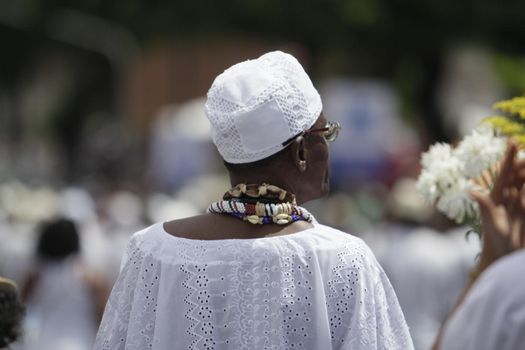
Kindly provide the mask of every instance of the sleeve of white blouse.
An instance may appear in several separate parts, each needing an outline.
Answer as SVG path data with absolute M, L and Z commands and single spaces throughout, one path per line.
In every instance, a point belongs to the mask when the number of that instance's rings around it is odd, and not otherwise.
M 358 244 L 354 241 L 346 246 L 344 251 L 338 254 L 338 263 L 333 270 L 334 278 L 328 282 L 329 288 L 327 296 L 333 349 L 355 349 L 370 350 L 378 349 L 401 350 L 410 350 L 414 348 L 405 320 L 395 293 L 386 275 L 370 250 L 361 240 Z
M 374 262 L 378 270 L 378 274 L 374 286 L 374 302 L 371 306 L 376 315 L 377 329 L 377 349 L 414 349 L 414 348 L 407 324 L 392 286 L 385 273 L 374 257 Z
M 448 321 L 443 333 L 440 349 L 445 350 L 484 350 L 489 349 L 508 350 L 525 349 L 525 280 L 523 276 L 523 266 L 525 266 L 525 250 L 520 250 L 500 259 L 488 268 L 480 277 L 472 287 L 463 302 Z
M 131 307 L 134 301 L 135 295 L 140 292 L 138 287 L 139 277 L 139 269 L 142 268 L 145 258 L 143 252 L 138 248 L 138 244 L 136 235 L 130 240 L 122 261 L 121 270 L 109 297 L 97 335 L 93 350 L 116 350 L 132 348 L 141 348 L 132 346 L 135 340 L 129 337 L 135 332 L 129 329 L 131 320 L 135 317 L 136 311 Z

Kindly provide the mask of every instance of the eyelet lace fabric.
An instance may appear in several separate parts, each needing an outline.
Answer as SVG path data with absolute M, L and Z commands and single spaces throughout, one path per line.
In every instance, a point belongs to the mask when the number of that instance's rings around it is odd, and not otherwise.
M 164 232 L 162 224 L 156 224 L 132 236 L 123 261 L 121 272 L 109 298 L 94 348 L 98 350 L 186 349 L 190 350 L 239 349 L 413 349 L 407 326 L 393 290 L 386 276 L 368 248 L 360 239 L 326 226 L 315 224 L 314 228 L 290 235 L 256 239 L 242 239 L 207 241 L 185 239 L 172 236 Z

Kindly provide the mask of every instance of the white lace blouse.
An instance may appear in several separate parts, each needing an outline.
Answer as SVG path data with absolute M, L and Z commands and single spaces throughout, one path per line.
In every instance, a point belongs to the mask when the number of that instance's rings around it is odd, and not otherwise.
M 412 341 L 396 296 L 384 272 L 367 246 L 359 238 L 317 223 L 311 229 L 288 235 L 254 239 L 196 240 L 175 237 L 167 233 L 159 223 L 137 233 L 131 239 L 124 258 L 121 271 L 107 304 L 94 349 L 127 350 L 162 349 L 251 349 L 413 349 Z

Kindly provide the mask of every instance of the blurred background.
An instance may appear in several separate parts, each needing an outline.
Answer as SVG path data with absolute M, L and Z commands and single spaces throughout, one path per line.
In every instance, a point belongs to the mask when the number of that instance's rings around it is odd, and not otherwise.
M 151 223 L 200 213 L 230 187 L 219 156 L 212 145 L 203 108 L 206 93 L 215 76 L 233 64 L 276 49 L 294 54 L 310 75 L 323 99 L 325 117 L 342 123 L 339 140 L 331 145 L 332 195 L 307 205 L 318 220 L 364 238 L 375 252 L 394 285 L 408 321 L 417 349 L 428 349 L 441 322 L 457 296 L 479 247 L 475 238 L 465 239 L 466 228 L 457 228 L 421 202 L 413 185 L 419 171 L 419 154 L 435 141 L 451 142 L 472 129 L 482 118 L 491 115 L 492 102 L 525 93 L 525 2 L 514 0 L 416 0 L 320 0 L 178 1 L 156 0 L 81 0 L 73 1 L 0 0 L 0 274 L 15 280 L 27 296 L 28 312 L 25 341 L 18 347 L 45 349 L 41 334 L 55 332 L 44 328 L 45 303 L 53 305 L 53 292 L 45 292 L 45 275 L 53 276 L 66 286 L 76 283 L 87 288 L 86 300 L 96 293 L 93 309 L 117 277 L 122 253 L 131 234 Z M 38 250 L 43 233 L 42 223 L 60 217 L 74 221 L 79 238 L 79 249 L 49 263 Z M 86 334 L 59 341 L 55 335 L 51 349 L 87 349 L 97 322 L 96 314 L 92 321 L 79 322 Z M 72 262 L 90 273 L 57 273 L 56 265 Z

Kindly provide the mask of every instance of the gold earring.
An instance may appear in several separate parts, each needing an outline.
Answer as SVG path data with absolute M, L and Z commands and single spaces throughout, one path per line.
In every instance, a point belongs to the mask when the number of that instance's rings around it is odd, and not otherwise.
M 306 169 L 306 161 L 304 160 L 300 160 L 299 162 L 299 166 L 300 170 L 304 172 Z

